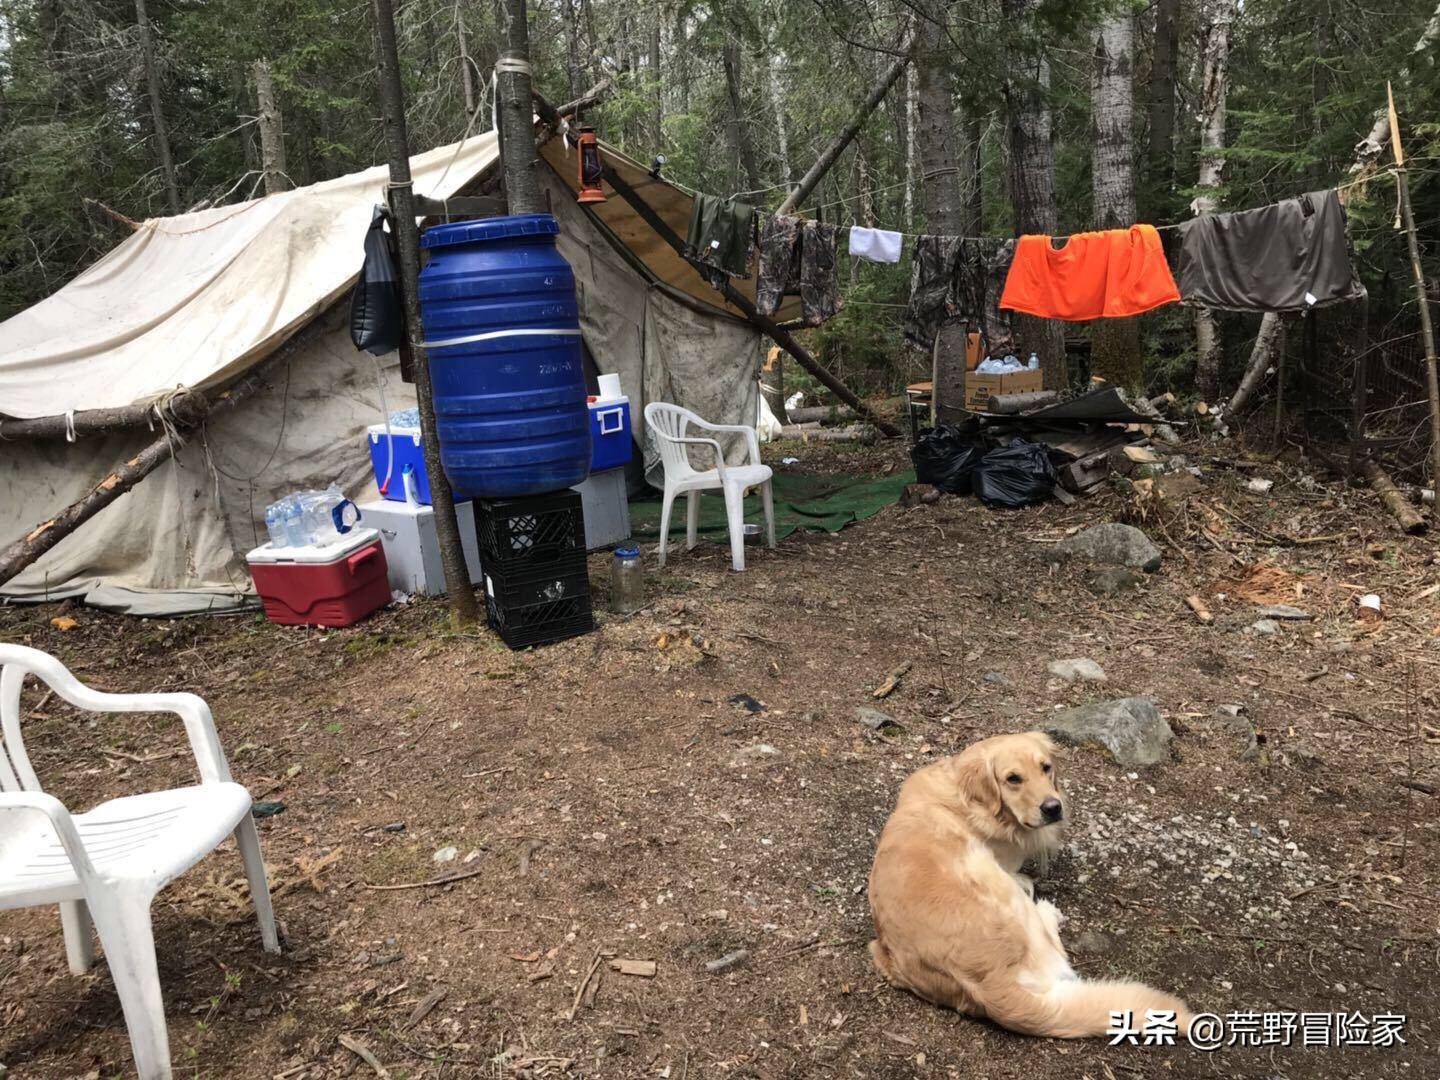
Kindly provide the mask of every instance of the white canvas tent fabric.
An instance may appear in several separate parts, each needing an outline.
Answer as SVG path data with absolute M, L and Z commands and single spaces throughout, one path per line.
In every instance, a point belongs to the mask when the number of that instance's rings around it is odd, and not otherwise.
M 267 387 L 199 432 L 178 454 L 0 590 L 0 598 L 34 601 L 75 597 L 107 609 L 157 615 L 235 610 L 255 603 L 244 554 L 264 540 L 263 507 L 290 490 L 338 483 L 357 500 L 375 498 L 364 431 L 382 419 L 376 369 L 381 368 L 389 410 L 414 406 L 414 389 L 400 382 L 394 356 L 375 361 L 352 347 L 343 303 L 358 270 L 372 206 L 382 199 L 388 173 L 380 168 L 244 204 L 151 221 L 55 295 L 0 325 L 0 415 L 24 418 L 150 402 L 180 387 L 208 389 L 228 384 L 317 317 L 324 331 L 272 377 Z M 656 274 L 667 267 L 617 247 L 616 234 L 576 204 L 565 181 L 543 170 L 553 209 L 562 226 L 560 249 L 576 272 L 584 340 L 600 371 L 620 373 L 639 430 L 648 400 L 672 400 L 718 422 L 755 422 L 759 334 Z M 0 546 L 5 546 L 87 492 L 107 472 L 159 434 L 143 430 L 102 439 L 12 442 L 0 445 Z M 439 199 L 462 193 L 499 164 L 493 135 L 414 157 L 416 191 Z M 671 215 L 679 215 L 681 192 L 665 185 Z

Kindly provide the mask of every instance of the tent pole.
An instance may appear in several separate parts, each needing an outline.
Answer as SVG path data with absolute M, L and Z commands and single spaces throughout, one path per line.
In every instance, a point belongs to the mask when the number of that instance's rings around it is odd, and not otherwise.
M 453 620 L 461 626 L 477 622 L 480 616 L 464 555 L 451 489 L 440 459 L 428 356 L 424 347 L 418 295 L 419 242 L 394 21 L 391 0 L 371 0 L 375 21 L 380 94 L 389 153 L 390 182 L 388 190 L 400 259 L 400 279 L 407 335 L 414 360 L 414 372 L 424 458 L 434 511 L 438 543 Z
M 272 373 L 296 354 L 335 329 L 324 319 L 325 309 L 316 313 L 305 328 L 293 336 L 229 388 L 212 398 L 201 396 L 187 406 L 186 425 L 162 431 L 149 445 L 111 471 L 87 494 L 32 530 L 0 552 L 0 585 L 6 584 L 65 538 L 179 452 L 197 428 L 248 398 L 264 386 Z
M 875 413 L 838 379 L 823 368 L 791 334 L 771 319 L 759 313 L 751 301 L 725 281 L 719 290 L 727 302 L 743 313 L 746 319 L 769 336 L 780 346 L 792 355 L 803 368 L 833 392 L 843 402 L 887 436 L 899 436 L 900 430 Z M 651 229 L 688 262 L 684 243 L 674 231 L 634 189 L 608 166 L 605 171 L 605 180 L 635 210 Z
M 186 428 L 193 426 L 194 418 L 203 416 L 209 406 L 202 392 L 182 388 L 166 399 L 148 404 L 78 411 L 67 415 L 53 415 L 27 419 L 0 418 L 0 441 L 17 440 L 73 439 L 93 435 L 106 435 L 142 426 L 153 427 L 155 421 L 163 416 L 176 426 Z

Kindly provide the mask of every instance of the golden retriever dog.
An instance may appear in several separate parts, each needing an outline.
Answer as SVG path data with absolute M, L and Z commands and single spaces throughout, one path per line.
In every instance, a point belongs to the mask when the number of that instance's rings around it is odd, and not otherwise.
M 1131 1011 L 1133 1026 L 1144 1023 L 1147 1010 L 1171 1010 L 1183 1035 L 1191 1015 L 1182 1000 L 1137 982 L 1081 980 L 1071 967 L 1059 935 L 1060 913 L 1049 901 L 1034 899 L 1033 882 L 1019 871 L 1027 858 L 1042 863 L 1060 847 L 1066 812 L 1054 743 L 1040 732 L 991 737 L 914 773 L 902 784 L 895 809 L 882 832 L 868 886 L 876 937 L 869 951 L 887 981 L 934 1003 L 1031 1035 L 1068 1038 L 1105 1035 L 1112 1011 Z

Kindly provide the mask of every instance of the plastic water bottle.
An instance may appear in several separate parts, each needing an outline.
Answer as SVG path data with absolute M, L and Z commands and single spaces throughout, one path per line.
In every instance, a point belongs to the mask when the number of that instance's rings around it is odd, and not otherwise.
M 1035 370 L 1039 369 L 1040 365 L 1037 354 L 1032 352 L 1027 365 L 1029 370 Z
M 295 547 L 306 547 L 309 542 L 304 520 L 304 509 L 298 497 L 293 495 L 283 500 L 282 520 L 286 539 L 286 546 Z
M 265 523 L 271 545 L 278 548 L 288 546 L 288 542 L 283 517 L 283 500 L 271 503 L 265 510 Z

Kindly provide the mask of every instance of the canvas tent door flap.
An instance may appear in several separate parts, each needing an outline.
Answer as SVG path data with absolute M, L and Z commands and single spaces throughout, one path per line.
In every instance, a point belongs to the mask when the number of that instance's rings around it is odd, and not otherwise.
M 343 301 L 361 266 L 365 231 L 389 175 L 383 167 L 236 205 L 150 221 L 54 295 L 0 325 L 0 415 L 22 419 L 150 403 L 180 387 L 218 393 L 307 326 L 306 343 L 270 374 L 262 390 L 202 429 L 169 461 L 0 588 L 0 600 L 39 602 L 73 597 L 103 608 L 150 616 L 232 611 L 256 605 L 243 554 L 264 541 L 263 508 L 288 491 L 338 482 L 356 500 L 373 495 L 365 429 L 382 419 L 381 399 L 391 411 L 415 405 L 413 389 L 400 381 L 395 355 L 376 361 L 350 344 Z M 574 157 L 556 139 L 547 147 L 542 179 L 561 229 L 559 248 L 577 276 L 582 338 L 599 372 L 617 372 L 638 418 L 650 400 L 674 401 L 718 422 L 755 422 L 760 339 L 757 330 L 722 309 L 718 295 L 618 200 L 583 208 L 573 198 Z M 158 434 L 143 428 L 102 437 L 13 441 L 0 454 L 0 547 L 7 546 L 74 501 Z M 412 158 L 417 192 L 439 199 L 472 192 L 499 166 L 495 137 L 489 134 Z M 647 183 L 646 196 L 671 222 L 688 220 L 690 197 L 602 145 L 607 165 Z M 635 434 L 650 469 L 658 462 L 642 424 Z

